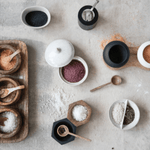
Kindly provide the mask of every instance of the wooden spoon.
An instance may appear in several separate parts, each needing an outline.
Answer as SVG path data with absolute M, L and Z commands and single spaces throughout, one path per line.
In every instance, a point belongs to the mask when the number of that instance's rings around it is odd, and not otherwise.
M 4 117 L 0 117 L 0 126 L 5 126 L 4 122 L 9 118 Z
M 122 82 L 122 78 L 120 76 L 116 75 L 111 78 L 111 82 L 105 84 L 95 88 L 89 91 L 93 92 L 107 85 L 111 84 L 116 85 L 120 85 Z
M 5 57 L 5 60 L 9 62 L 11 62 L 14 57 L 21 52 L 19 49 L 17 50 L 12 54 L 8 56 Z
M 91 140 L 80 136 L 70 132 L 69 131 L 68 127 L 64 125 L 60 125 L 57 129 L 57 132 L 59 136 L 64 137 L 68 135 L 68 134 L 82 139 L 89 141 L 91 141 Z
M 25 86 L 23 85 L 18 86 L 13 88 L 1 89 L 0 92 L 0 98 L 5 98 L 6 97 L 13 92 L 17 90 L 20 90 L 25 88 Z

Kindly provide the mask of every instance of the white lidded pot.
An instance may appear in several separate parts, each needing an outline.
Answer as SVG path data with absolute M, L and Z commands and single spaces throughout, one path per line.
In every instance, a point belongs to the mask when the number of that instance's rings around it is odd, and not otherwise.
M 61 80 L 70 85 L 74 86 L 82 84 L 86 79 L 88 75 L 88 68 L 87 64 L 82 58 L 78 56 L 74 56 L 75 54 L 75 50 L 73 44 L 68 41 L 64 39 L 58 39 L 49 44 L 45 52 L 45 59 L 48 64 L 53 67 L 58 68 L 59 68 L 59 76 Z M 70 82 L 65 79 L 62 74 L 62 67 L 64 67 L 69 64 L 72 60 L 76 60 L 82 63 L 85 69 L 85 74 L 83 78 L 78 82 Z
M 139 47 L 137 55 L 138 60 L 142 66 L 147 67 L 145 68 L 150 68 L 150 63 L 149 63 L 144 59 L 143 54 L 144 51 L 146 47 L 150 45 L 150 41 L 148 41 L 144 43 Z

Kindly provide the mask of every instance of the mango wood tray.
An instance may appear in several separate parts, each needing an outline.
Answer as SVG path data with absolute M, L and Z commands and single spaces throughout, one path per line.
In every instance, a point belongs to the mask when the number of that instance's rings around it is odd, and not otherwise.
M 20 49 L 21 51 L 21 57 L 22 61 L 19 70 L 11 75 L 1 75 L 0 73 L 0 78 L 3 77 L 9 77 L 13 79 L 18 81 L 20 84 L 25 85 L 25 89 L 23 91 L 22 89 L 20 100 L 18 100 L 18 102 L 9 106 L 0 106 L 0 108 L 13 108 L 17 110 L 20 114 L 22 118 L 22 126 L 19 132 L 14 136 L 10 138 L 4 139 L 0 138 L 0 143 L 11 143 L 18 142 L 23 140 L 27 137 L 28 133 L 28 105 L 29 101 L 28 96 L 28 53 L 26 44 L 24 42 L 16 40 L 0 40 L 0 45 L 5 44 L 7 44 L 12 46 L 16 49 Z
M 128 62 L 123 66 L 119 68 L 115 68 L 111 67 L 107 64 L 106 63 L 104 60 L 103 58 L 103 60 L 105 64 L 109 69 L 114 70 L 118 70 L 123 69 L 129 67 L 133 67 L 131 66 L 136 67 L 146 70 L 150 70 L 150 69 L 145 67 L 140 64 L 137 58 L 137 54 L 138 48 L 136 47 L 129 47 L 130 55 Z

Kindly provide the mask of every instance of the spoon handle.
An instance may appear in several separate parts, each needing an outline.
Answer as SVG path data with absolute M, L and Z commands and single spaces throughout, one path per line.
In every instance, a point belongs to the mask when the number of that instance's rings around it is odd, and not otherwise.
M 92 92 L 93 92 L 107 85 L 111 84 L 111 82 L 110 82 L 108 83 L 107 83 L 98 87 L 97 87 L 93 89 L 89 91 Z
M 10 91 L 10 92 L 22 89 L 26 88 L 25 87 L 24 85 L 22 85 L 12 88 L 7 89 Z
M 90 11 L 94 11 L 93 10 L 95 7 L 99 2 L 99 0 L 96 0 L 96 1 L 90 10 Z
M 80 136 L 69 132 L 68 134 L 76 137 L 87 141 L 91 141 L 91 140 Z
M 17 50 L 12 54 L 10 55 L 11 61 L 13 58 L 14 57 L 21 52 L 19 49 Z

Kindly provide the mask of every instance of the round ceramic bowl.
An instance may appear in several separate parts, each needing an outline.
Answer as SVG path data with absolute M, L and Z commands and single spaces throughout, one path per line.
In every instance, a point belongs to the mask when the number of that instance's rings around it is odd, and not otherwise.
M 110 66 L 111 67 L 115 68 L 119 68 L 125 65 L 128 61 L 130 54 L 129 50 L 126 44 L 120 41 L 115 41 L 108 43 L 104 49 L 103 54 L 103 58 L 106 64 Z
M 18 54 L 14 57 L 16 57 L 16 63 L 12 69 L 8 70 L 4 70 L 0 68 L 0 74 L 6 75 L 11 74 L 15 72 L 20 68 L 21 62 L 21 56 L 22 55 Z M 16 51 L 12 46 L 8 45 L 0 45 L 0 54 L 3 50 L 7 50 L 8 49 L 14 53 Z
M 139 121 L 140 117 L 140 112 L 138 107 L 133 101 L 125 99 L 121 100 L 119 100 L 113 103 L 111 107 L 110 108 L 109 113 L 109 117 L 113 125 L 120 129 L 124 130 L 128 130 L 131 129 L 137 125 Z M 120 125 L 115 122 L 112 116 L 112 112 L 115 105 L 116 104 L 119 103 L 124 103 L 125 104 L 125 108 L 127 104 L 131 106 L 133 108 L 135 115 L 134 119 L 130 124 L 126 125 Z M 125 112 L 124 110 L 124 114 L 125 116 Z M 124 121 L 124 118 L 123 119 Z
M 63 76 L 62 72 L 62 68 L 59 68 L 59 76 L 62 81 L 72 86 L 76 86 L 81 84 L 87 79 L 88 73 L 88 66 L 86 62 L 85 63 L 85 59 L 84 61 L 81 57 L 78 56 L 76 56 L 72 59 L 75 60 L 77 60 L 81 62 L 83 65 L 85 69 L 85 74 L 83 78 L 78 82 L 68 82 Z
M 27 26 L 34 29 L 40 29 L 45 27 L 50 23 L 51 17 L 50 13 L 47 8 L 40 6 L 30 6 L 32 7 L 28 7 L 23 10 L 21 17 L 23 23 Z M 45 13 L 47 15 L 48 19 L 46 24 L 42 26 L 37 27 L 31 26 L 27 23 L 25 19 L 26 15 L 30 12 L 32 12 L 33 11 L 41 11 Z
M 150 63 L 149 63 L 146 61 L 145 60 L 143 56 L 144 49 L 149 45 L 150 45 L 150 41 L 148 41 L 144 43 L 139 47 L 137 55 L 138 60 L 141 65 L 147 68 L 150 68 Z
M 10 108 L 1 108 L 0 111 L 0 113 L 8 112 L 12 112 L 16 117 L 17 121 L 17 126 L 12 132 L 8 133 L 3 133 L 1 130 L 0 133 L 0 138 L 10 138 L 16 135 L 19 131 L 21 127 L 22 123 L 22 121 L 20 113 L 14 109 Z
M 3 98 L 0 98 L 0 105 L 4 106 L 13 104 L 14 103 L 18 101 L 21 95 L 21 90 L 16 90 L 18 91 L 15 91 L 9 95 L 5 98 L 1 99 Z M 7 88 L 7 87 L 10 88 L 19 86 L 20 84 L 16 81 L 10 78 L 7 78 L 3 77 L 5 78 L 0 78 L 0 89 Z

